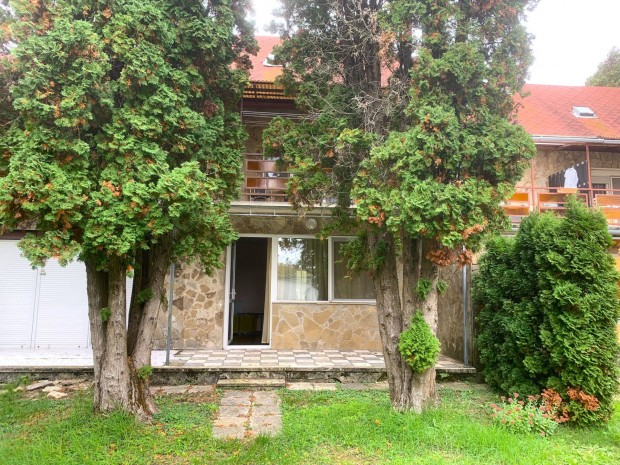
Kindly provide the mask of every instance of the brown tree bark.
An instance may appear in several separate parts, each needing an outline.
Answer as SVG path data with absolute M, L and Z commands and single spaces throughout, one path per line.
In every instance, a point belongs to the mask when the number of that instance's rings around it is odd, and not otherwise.
M 94 395 L 94 410 L 101 412 L 109 412 L 115 409 L 120 409 L 126 411 L 132 411 L 132 404 L 129 392 L 129 381 L 130 377 L 126 346 L 126 299 L 125 294 L 126 286 L 125 281 L 126 271 L 120 259 L 112 258 L 109 262 L 109 268 L 107 272 L 98 271 L 94 263 L 86 262 L 87 274 L 87 285 L 89 305 L 89 314 L 95 374 Z
M 369 245 L 371 252 L 376 253 L 380 247 L 384 247 L 381 266 L 375 271 L 374 280 L 377 299 L 377 312 L 390 391 L 390 397 L 393 408 L 398 411 L 412 411 L 420 413 L 426 408 L 436 405 L 437 397 L 434 367 L 422 373 L 415 373 L 401 355 L 398 346 L 400 335 L 410 324 L 411 318 L 416 311 L 422 311 L 427 322 L 435 335 L 437 327 L 437 267 L 425 258 L 431 244 L 420 240 L 414 241 L 401 237 L 403 249 L 403 270 L 400 278 L 396 259 L 397 253 L 394 237 L 388 233 L 381 236 L 369 235 Z M 429 279 L 433 282 L 431 292 L 423 299 L 419 298 L 416 291 L 419 279 Z M 399 286 L 399 279 L 402 279 L 402 286 Z
M 140 276 L 134 283 L 130 310 L 129 331 L 127 342 L 127 347 L 132 375 L 131 380 L 132 395 L 135 400 L 142 408 L 144 419 L 149 419 L 157 410 L 150 391 L 149 379 L 143 369 L 151 366 L 151 352 L 153 338 L 162 309 L 167 303 L 165 280 L 171 255 L 172 243 L 171 237 L 166 237 L 159 242 L 157 246 L 148 251 L 144 252 L 141 264 Z M 143 290 L 148 290 L 149 298 L 142 302 L 138 297 Z
M 98 271 L 94 262 L 86 261 L 90 324 L 95 378 L 94 389 L 94 409 L 98 412 L 105 413 L 117 409 L 133 414 L 142 421 L 149 421 L 157 410 L 149 390 L 148 373 L 144 368 L 151 366 L 151 345 L 161 308 L 166 303 L 165 278 L 168 264 L 170 259 L 171 242 L 168 238 L 164 243 L 148 252 L 148 257 L 142 261 L 143 268 L 134 283 L 131 316 L 128 330 L 126 307 L 126 264 L 116 257 L 109 260 L 108 271 Z M 142 303 L 137 296 L 143 289 L 151 289 L 150 297 Z

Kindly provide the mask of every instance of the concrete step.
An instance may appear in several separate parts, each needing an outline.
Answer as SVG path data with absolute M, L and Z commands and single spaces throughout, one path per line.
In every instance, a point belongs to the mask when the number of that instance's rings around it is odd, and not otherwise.
M 279 378 L 255 378 L 257 379 L 247 378 L 219 379 L 217 383 L 217 387 L 222 388 L 233 389 L 237 388 L 242 389 L 248 388 L 267 389 L 275 389 L 284 388 L 286 385 L 286 381 L 284 377 Z

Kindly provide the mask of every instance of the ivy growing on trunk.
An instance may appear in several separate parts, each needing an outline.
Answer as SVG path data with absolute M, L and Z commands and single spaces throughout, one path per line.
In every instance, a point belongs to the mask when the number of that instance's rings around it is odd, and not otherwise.
M 64 264 L 77 257 L 86 263 L 90 326 L 95 368 L 95 409 L 104 412 L 118 407 L 147 420 L 155 410 L 148 388 L 151 343 L 161 307 L 166 303 L 165 276 L 170 263 L 183 257 L 197 258 L 208 272 L 218 265 L 218 257 L 235 235 L 227 214 L 229 204 L 237 195 L 244 135 L 237 108 L 247 76 L 248 52 L 255 52 L 255 42 L 246 20 L 247 0 L 108 0 L 54 1 L 14 0 L 1 16 L 2 42 L 10 53 L 0 59 L 0 90 L 9 89 L 0 99 L 0 106 L 8 101 L 13 109 L 1 115 L 0 194 L 0 233 L 34 223 L 38 232 L 20 240 L 20 248 L 33 265 L 42 265 L 52 257 Z M 125 278 L 134 269 L 133 294 L 127 322 Z
M 384 350 L 392 403 L 396 409 L 420 411 L 436 401 L 434 367 L 415 374 L 398 349 L 400 334 L 408 328 L 414 314 L 421 313 L 432 332 L 436 333 L 440 266 L 468 263 L 486 235 L 507 226 L 499 203 L 508 197 L 535 149 L 530 137 L 514 121 L 513 95 L 521 90 L 531 59 L 528 36 L 522 23 L 526 9 L 537 3 L 529 0 L 329 0 L 283 0 L 280 31 L 284 41 L 275 56 L 286 65 L 280 81 L 308 114 L 306 121 L 275 120 L 264 134 L 264 149 L 295 174 L 288 184 L 288 196 L 299 211 L 320 204 L 336 204 L 333 229 L 359 231 L 359 238 L 348 246 L 350 268 L 367 268 L 373 271 L 380 332 Z

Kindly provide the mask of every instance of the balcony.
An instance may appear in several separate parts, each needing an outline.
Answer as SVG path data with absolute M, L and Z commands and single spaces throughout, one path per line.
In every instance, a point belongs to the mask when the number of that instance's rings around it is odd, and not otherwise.
M 576 195 L 585 202 L 588 206 L 600 208 L 605 216 L 610 227 L 620 228 L 620 190 L 608 189 L 575 189 L 555 187 L 545 187 L 517 186 L 514 194 L 502 206 L 506 214 L 510 219 L 513 226 L 517 226 L 522 219 L 534 211 L 553 211 L 561 215 L 565 211 L 569 195 Z
M 286 202 L 286 184 L 288 180 L 292 175 L 290 173 L 279 171 L 276 166 L 276 161 L 265 157 L 260 153 L 246 153 L 244 163 L 244 179 L 240 201 L 251 202 Z

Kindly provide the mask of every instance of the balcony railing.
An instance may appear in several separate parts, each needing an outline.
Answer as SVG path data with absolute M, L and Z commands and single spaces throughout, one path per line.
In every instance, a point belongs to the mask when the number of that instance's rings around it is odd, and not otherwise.
M 286 184 L 291 175 L 290 173 L 278 171 L 275 160 L 265 158 L 261 153 L 246 153 L 244 164 L 244 182 L 242 188 L 242 195 L 240 200 L 244 201 L 261 202 L 286 202 Z
M 564 212 L 570 195 L 576 195 L 584 201 L 589 207 L 600 207 L 610 226 L 620 227 L 620 190 L 606 189 L 578 189 L 522 186 L 518 186 L 511 198 L 506 201 L 502 207 L 514 225 L 520 223 L 522 219 L 534 211 L 554 211 L 560 215 Z
M 577 189 L 522 186 L 518 186 L 511 198 L 506 201 L 502 207 L 511 220 L 513 225 L 518 225 L 522 219 L 534 211 L 554 211 L 560 215 L 565 211 L 569 195 L 576 195 L 584 201 L 589 207 L 600 207 L 610 226 L 620 228 L 620 190 L 606 189 Z M 261 202 L 287 202 L 286 189 L 286 184 L 292 174 L 278 170 L 275 160 L 267 158 L 261 153 L 246 153 L 244 164 L 244 180 L 240 201 Z

